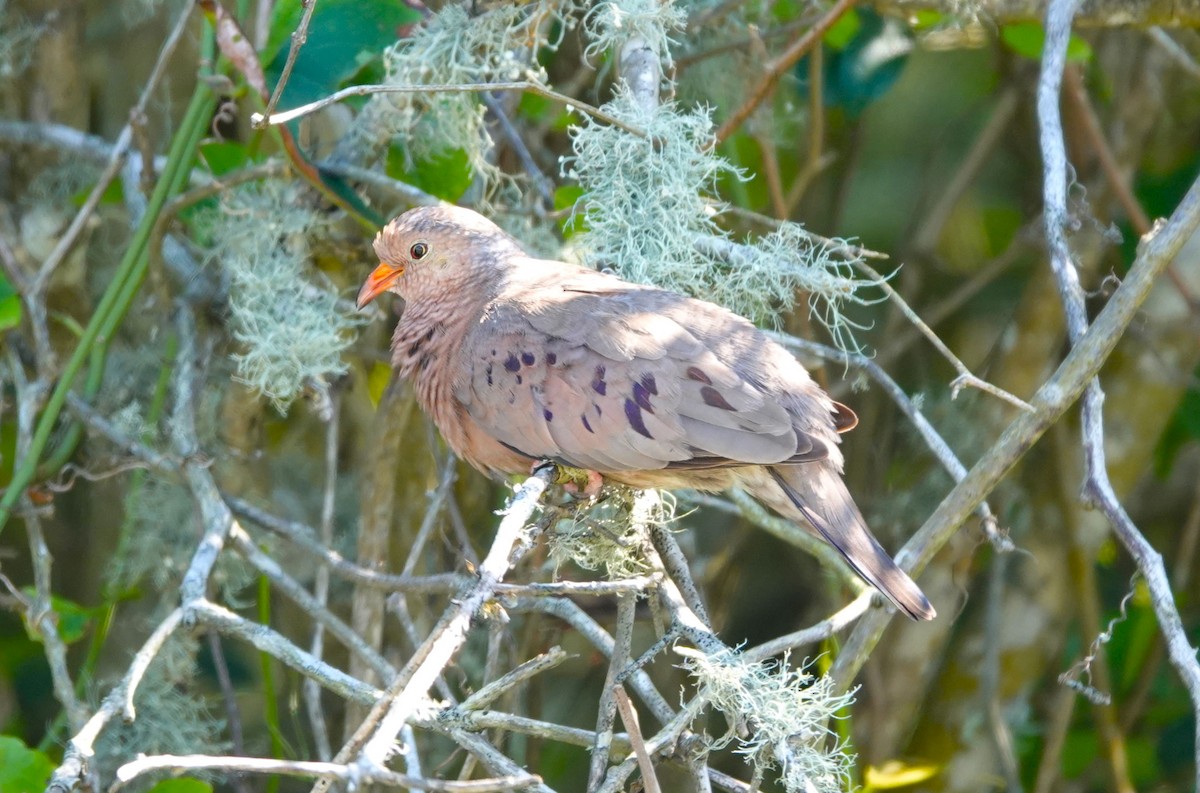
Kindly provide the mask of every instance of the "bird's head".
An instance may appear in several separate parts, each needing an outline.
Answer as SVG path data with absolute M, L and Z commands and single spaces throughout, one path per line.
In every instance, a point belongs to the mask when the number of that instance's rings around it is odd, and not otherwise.
M 509 251 L 521 252 L 516 242 L 491 221 L 470 209 L 443 205 L 414 208 L 390 221 L 375 237 L 374 250 L 381 263 L 367 278 L 357 297 L 357 306 L 361 309 L 384 291 L 390 291 L 408 297 L 422 285 L 451 288 L 464 278 L 477 278 L 498 267 Z

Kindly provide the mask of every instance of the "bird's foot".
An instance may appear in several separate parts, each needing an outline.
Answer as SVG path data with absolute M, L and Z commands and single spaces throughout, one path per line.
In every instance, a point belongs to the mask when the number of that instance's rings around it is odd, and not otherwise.
M 598 471 L 557 464 L 556 463 L 553 484 L 562 484 L 566 491 L 572 495 L 588 499 L 594 499 L 599 495 L 604 484 L 604 479 Z M 534 469 L 540 467 L 541 463 L 534 464 Z
M 582 469 L 573 469 L 577 472 L 582 473 L 581 482 L 574 479 L 569 480 L 564 483 L 564 489 L 574 495 L 580 495 L 587 499 L 594 499 L 599 495 L 604 484 L 603 476 L 598 471 Z

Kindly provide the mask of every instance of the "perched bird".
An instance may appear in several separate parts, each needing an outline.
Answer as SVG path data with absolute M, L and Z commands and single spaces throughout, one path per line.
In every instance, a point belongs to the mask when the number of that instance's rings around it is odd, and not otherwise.
M 381 262 L 366 280 L 356 300 L 360 308 L 386 290 L 402 296 L 406 304 L 392 341 L 393 364 L 415 383 L 416 396 L 456 454 L 490 476 L 528 473 L 538 460 L 554 460 L 638 488 L 691 488 L 708 491 L 738 486 L 780 514 L 799 523 L 834 546 L 856 572 L 914 620 L 936 616 L 928 599 L 874 539 L 842 480 L 838 434 L 858 423 L 853 412 L 824 393 L 795 358 L 745 319 L 717 305 L 565 263 L 532 258 L 502 229 L 472 210 L 445 206 L 415 208 L 392 220 L 375 238 L 374 249 Z

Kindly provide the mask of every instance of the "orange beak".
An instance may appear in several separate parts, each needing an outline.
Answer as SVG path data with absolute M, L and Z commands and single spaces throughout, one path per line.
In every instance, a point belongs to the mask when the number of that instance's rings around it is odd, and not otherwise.
M 404 273 L 404 268 L 381 263 L 368 277 L 361 288 L 356 300 L 357 308 L 362 309 L 380 294 L 388 289 Z

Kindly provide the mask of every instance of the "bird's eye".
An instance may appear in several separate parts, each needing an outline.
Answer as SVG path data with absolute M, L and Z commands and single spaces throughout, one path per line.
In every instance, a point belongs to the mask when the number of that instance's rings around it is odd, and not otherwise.
M 417 242 L 410 247 L 410 255 L 414 260 L 418 260 L 424 257 L 428 252 L 429 248 L 427 244 L 423 242 Z

